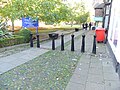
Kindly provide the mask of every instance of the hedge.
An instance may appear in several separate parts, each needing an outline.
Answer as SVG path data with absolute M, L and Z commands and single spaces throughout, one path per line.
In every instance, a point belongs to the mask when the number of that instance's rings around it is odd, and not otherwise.
M 16 35 L 14 36 L 13 36 L 9 38 L 5 38 L 3 39 L 4 38 L 0 39 L 0 48 L 3 47 L 5 47 L 15 45 L 24 43 L 24 36 L 20 36 Z
M 24 40 L 27 44 L 30 40 L 30 35 L 31 31 L 27 29 L 23 29 L 25 28 L 21 29 L 18 33 L 18 35 L 25 37 L 24 38 Z

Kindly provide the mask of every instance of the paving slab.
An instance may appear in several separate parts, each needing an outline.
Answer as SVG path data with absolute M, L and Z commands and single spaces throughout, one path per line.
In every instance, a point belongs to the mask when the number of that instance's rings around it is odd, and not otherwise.
M 9 63 L 3 63 L 1 64 L 0 65 L 0 70 L 1 74 L 9 70 L 14 68 L 14 65 L 13 65 Z
M 89 68 L 89 64 L 85 63 L 78 62 L 77 67 L 75 68 L 79 68 L 84 70 L 88 70 Z
M 80 73 L 82 74 L 73 74 L 73 75 L 70 80 L 70 82 L 78 83 L 81 84 L 85 84 L 88 76 L 86 75 L 88 74 L 84 74 Z
M 103 76 L 103 72 L 102 68 L 89 68 L 89 74 L 99 75 Z
M 102 64 L 102 60 L 98 57 L 91 57 L 91 63 L 98 63 Z
M 83 67 L 79 68 L 81 67 L 77 67 L 74 72 L 75 74 L 82 75 L 80 74 L 85 75 L 89 74 L 88 73 L 88 69 L 82 68 Z
M 85 85 L 76 83 L 71 82 L 69 83 L 68 84 L 68 85 L 65 90 L 85 90 Z
M 12 62 L 18 59 L 20 57 L 16 57 L 13 55 L 14 56 L 9 56 L 1 58 L 0 57 L 0 62 Z
M 118 74 L 116 73 L 103 73 L 104 77 L 104 81 L 105 80 L 118 81 L 119 79 Z
M 87 82 L 91 82 L 101 84 L 105 83 L 104 82 L 103 76 L 99 75 L 92 74 L 88 74 L 88 77 Z
M 101 60 L 103 64 L 103 66 L 110 66 L 108 65 L 113 66 L 113 60 L 112 60 L 109 58 L 102 58 L 102 60 Z
M 85 90 L 104 90 L 104 85 L 103 84 L 99 84 L 90 82 L 88 82 L 87 81 Z
M 82 63 L 84 63 L 89 64 L 90 62 L 90 56 L 85 54 L 84 53 L 81 57 L 79 62 Z
M 113 66 L 113 62 L 109 61 L 102 61 L 103 67 L 109 67 Z
M 102 68 L 102 66 L 103 68 L 102 63 L 90 63 L 90 68 Z
M 105 81 L 105 90 L 120 90 L 120 82 L 118 81 Z
M 108 66 L 106 67 L 107 66 L 103 67 L 103 73 L 116 73 L 114 67 L 112 66 Z
M 25 63 L 31 60 L 27 59 L 29 60 L 18 58 L 20 59 L 15 60 L 14 62 L 10 62 L 10 64 L 11 64 L 15 67 L 16 67 Z

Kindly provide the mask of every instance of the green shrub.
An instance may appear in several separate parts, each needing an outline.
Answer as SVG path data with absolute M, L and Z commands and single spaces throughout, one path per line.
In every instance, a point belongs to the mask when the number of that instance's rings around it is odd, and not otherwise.
M 24 43 L 24 38 L 25 37 L 21 36 L 15 35 L 17 36 L 13 36 L 9 38 L 4 38 L 0 39 L 0 47 L 5 47 L 19 44 Z
M 31 31 L 27 29 L 21 29 L 19 32 L 19 33 L 20 36 L 24 36 L 24 40 L 27 44 L 30 40 L 30 35 Z

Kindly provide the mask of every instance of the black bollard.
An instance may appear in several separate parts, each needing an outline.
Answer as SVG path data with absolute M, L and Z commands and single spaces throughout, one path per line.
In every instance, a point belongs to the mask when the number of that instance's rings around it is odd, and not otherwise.
M 118 71 L 119 67 L 119 63 L 117 61 L 116 68 L 116 74 Z
M 71 41 L 71 51 L 74 51 L 74 35 L 72 33 L 71 38 L 72 38 Z
M 108 38 L 107 40 L 108 36 L 108 30 L 106 28 L 105 35 L 106 33 L 104 44 L 107 44 Z
M 37 36 L 37 48 L 40 48 L 40 45 L 39 34 L 35 35 Z
M 30 47 L 33 47 L 33 39 L 32 38 L 33 34 L 31 32 L 30 37 Z
M 94 54 L 96 54 L 96 35 L 94 35 L 93 47 L 92 52 Z
M 52 50 L 55 50 L 55 39 L 53 37 L 52 42 Z
M 62 33 L 61 38 L 61 51 L 64 51 L 64 35 Z
M 82 42 L 81 51 L 82 53 L 85 52 L 85 35 L 82 35 Z

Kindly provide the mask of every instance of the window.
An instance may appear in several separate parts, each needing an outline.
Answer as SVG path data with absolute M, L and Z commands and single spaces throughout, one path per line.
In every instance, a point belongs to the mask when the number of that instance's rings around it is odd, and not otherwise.
M 106 14 L 109 14 L 110 9 L 110 5 L 106 5 Z

